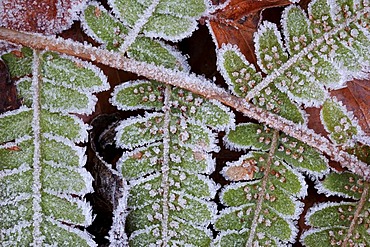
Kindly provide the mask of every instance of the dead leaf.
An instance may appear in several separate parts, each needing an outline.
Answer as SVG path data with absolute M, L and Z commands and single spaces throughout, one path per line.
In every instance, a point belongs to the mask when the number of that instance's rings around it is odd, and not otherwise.
M 321 121 L 320 116 L 321 106 L 320 108 L 310 107 L 305 109 L 306 113 L 308 113 L 309 117 L 308 118 L 308 126 L 309 128 L 314 130 L 315 132 L 324 136 L 328 136 L 329 133 L 326 131 Z
M 224 8 L 216 12 L 210 20 L 210 25 L 216 39 L 218 48 L 224 43 L 237 44 L 241 51 L 249 62 L 256 64 L 256 58 L 254 52 L 253 34 L 257 31 L 257 27 L 260 21 L 260 17 L 262 10 L 268 8 L 287 5 L 291 3 L 289 0 L 267 0 L 263 1 L 249 0 L 231 0 L 229 4 Z
M 8 69 L 4 62 L 0 60 L 0 109 L 0 113 L 7 111 L 16 109 L 20 107 L 20 101 L 17 96 L 17 92 L 16 87 L 14 83 L 10 78 Z
M 77 19 L 77 15 L 82 9 L 86 2 L 86 0 L 65 0 L 61 1 L 57 0 L 51 0 L 47 1 L 41 0 L 4 0 L 0 2 L 0 26 L 1 26 L 21 31 L 27 31 L 38 32 L 48 34 L 56 34 L 71 27 L 73 21 Z
M 13 146 L 5 148 L 6 150 L 11 151 L 19 151 L 22 149 L 20 147 L 16 146 Z
M 253 179 L 255 171 L 256 173 L 260 169 L 258 169 L 256 160 L 252 159 L 245 159 L 240 166 L 233 166 L 229 167 L 225 173 L 229 180 L 234 181 L 249 180 Z

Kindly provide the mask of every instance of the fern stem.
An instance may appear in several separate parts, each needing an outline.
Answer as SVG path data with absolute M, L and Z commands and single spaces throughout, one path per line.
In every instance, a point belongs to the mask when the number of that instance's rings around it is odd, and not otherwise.
M 370 8 L 368 7 L 357 12 L 357 14 L 351 18 L 346 19 L 345 23 L 338 24 L 330 31 L 325 33 L 322 37 L 317 39 L 294 56 L 290 57 L 286 63 L 278 69 L 275 70 L 264 78 L 263 81 L 250 90 L 246 96 L 246 98 L 248 101 L 252 100 L 255 96 L 259 94 L 260 91 L 266 87 L 272 82 L 276 80 L 276 78 L 284 74 L 284 72 L 293 66 L 306 55 L 315 49 L 321 44 L 326 41 L 331 37 L 351 24 L 354 23 L 367 13 L 370 13 Z
M 164 97 L 164 114 L 165 112 L 164 118 L 163 141 L 163 163 L 161 168 L 162 174 L 162 179 L 161 188 L 163 189 L 162 204 L 162 239 L 163 241 L 162 246 L 168 246 L 168 222 L 169 208 L 168 204 L 169 194 L 169 180 L 168 182 L 169 174 L 169 168 L 170 170 L 169 164 L 170 142 L 170 136 L 169 129 L 171 117 L 170 100 L 170 91 L 171 89 L 169 85 L 167 85 L 165 90 Z
M 369 182 L 365 182 L 365 184 L 363 192 L 359 201 L 358 204 L 357 208 L 354 214 L 354 218 L 352 220 L 346 236 L 341 245 L 341 247 L 345 247 L 349 246 L 347 244 L 349 240 L 352 235 L 357 223 L 358 218 L 368 198 L 368 196 L 370 184 Z
M 42 221 L 41 206 L 41 181 L 40 183 L 41 169 L 40 162 L 41 158 L 40 141 L 41 143 L 40 124 L 40 112 L 41 108 L 40 103 L 40 85 L 41 77 L 39 72 L 40 68 L 40 58 L 39 56 L 40 52 L 34 49 L 33 56 L 33 64 L 32 75 L 33 73 L 32 82 L 32 88 L 34 89 L 33 96 L 33 121 L 32 123 L 34 139 L 33 141 L 34 145 L 33 168 L 33 186 L 32 184 L 33 197 L 33 246 L 42 246 L 43 239 L 41 234 L 40 225 Z
M 108 51 L 69 40 L 60 38 L 48 37 L 37 34 L 24 33 L 0 27 L 0 39 L 13 43 L 19 44 L 37 49 L 47 49 L 90 60 L 115 68 L 138 74 L 139 75 L 171 85 L 185 89 L 209 99 L 215 99 L 233 108 L 251 118 L 255 119 L 261 123 L 265 123 L 272 128 L 282 131 L 291 136 L 306 143 L 311 146 L 330 156 L 332 160 L 337 161 L 344 167 L 370 181 L 370 168 L 366 163 L 359 161 L 356 157 L 341 150 L 330 142 L 329 140 L 309 129 L 305 126 L 294 123 L 281 117 L 266 111 L 251 104 L 244 99 L 236 97 L 227 92 L 223 89 L 216 86 L 211 82 L 196 75 L 164 68 L 163 66 L 157 66 L 143 62 L 139 62 L 125 57 L 120 53 Z
M 159 3 L 159 0 L 153 0 L 151 4 L 144 12 L 141 16 L 143 17 L 138 20 L 125 38 L 125 40 L 119 50 L 124 54 L 125 54 L 128 49 L 132 44 L 135 40 L 142 29 L 149 19 L 153 14 L 156 8 Z
M 266 163 L 264 174 L 261 184 L 261 190 L 258 195 L 258 199 L 255 212 L 251 226 L 249 237 L 247 242 L 246 247 L 252 247 L 253 245 L 253 241 L 255 236 L 255 232 L 257 228 L 258 224 L 258 220 L 260 216 L 260 213 L 262 209 L 262 205 L 264 201 L 264 195 L 265 197 L 267 183 L 270 175 L 270 170 L 275 151 L 278 143 L 279 131 L 275 130 L 273 134 L 273 136 L 270 151 L 269 149 L 269 154 L 268 159 Z

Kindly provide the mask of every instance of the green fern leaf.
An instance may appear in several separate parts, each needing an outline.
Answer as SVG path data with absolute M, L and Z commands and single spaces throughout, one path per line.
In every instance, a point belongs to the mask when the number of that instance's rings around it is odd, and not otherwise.
M 13 65 L 9 67 L 9 72 L 11 77 L 14 78 L 19 78 L 24 76 L 29 75 L 32 73 L 32 58 L 33 54 L 32 49 L 31 49 L 27 47 L 22 47 L 19 55 L 15 55 L 14 53 L 9 53 L 2 55 L 2 59 L 8 64 L 12 64 Z
M 158 0 L 155 9 L 150 16 L 144 16 L 144 18 L 148 18 L 147 22 L 143 27 L 143 32 L 146 36 L 154 38 L 161 38 L 173 41 L 181 40 L 191 34 L 196 28 L 197 24 L 196 20 L 207 10 L 206 1 L 202 0 L 186 0 L 181 2 L 168 0 Z M 147 9 L 151 6 L 151 2 L 146 2 L 134 0 L 110 0 L 109 2 L 114 12 L 122 22 L 127 24 L 132 29 L 140 19 L 145 15 Z
M 130 27 L 118 20 L 108 13 L 106 9 L 98 4 L 99 3 L 92 2 L 86 8 L 83 14 L 82 23 L 87 34 L 99 42 L 105 45 L 108 50 L 120 50 L 129 32 Z M 139 35 L 127 49 L 127 54 L 129 57 L 137 60 L 164 66 L 168 68 L 173 68 L 182 69 L 187 68 L 185 64 L 185 58 L 183 58 L 179 52 L 175 51 L 175 49 L 163 43 L 163 42 Z M 125 4 L 125 9 L 128 9 Z
M 237 125 L 235 129 L 228 132 L 224 139 L 225 143 L 232 149 L 248 149 L 268 151 L 270 153 L 252 152 L 243 156 L 237 162 L 229 162 L 221 172 L 226 179 L 238 182 L 225 187 L 220 195 L 221 203 L 228 207 L 222 211 L 216 221 L 215 226 L 221 233 L 216 241 L 219 246 L 241 245 L 272 246 L 279 246 L 294 242 L 297 230 L 293 223 L 302 210 L 302 205 L 297 198 L 305 197 L 307 185 L 299 171 L 304 171 L 312 177 L 319 177 L 328 172 L 327 160 L 312 148 L 301 142 L 271 129 L 259 124 L 246 123 Z
M 153 81 L 136 81 L 126 83 L 116 87 L 113 93 L 112 103 L 120 109 L 127 110 L 137 109 L 156 110 L 152 113 L 147 113 L 142 117 L 133 117 L 122 121 L 117 128 L 116 144 L 122 148 L 128 149 L 117 163 L 118 170 L 128 182 L 129 188 L 127 200 L 127 208 L 130 212 L 124 220 L 130 246 L 139 246 L 185 244 L 197 246 L 209 246 L 212 241 L 211 232 L 206 228 L 212 221 L 216 212 L 216 205 L 210 201 L 216 193 L 217 185 L 207 177 L 214 169 L 215 164 L 209 152 L 218 150 L 215 144 L 215 136 L 206 125 L 216 129 L 222 129 L 229 128 L 233 123 L 233 115 L 227 108 L 217 103 L 192 94 L 191 92 L 163 85 Z M 112 243 L 122 244 L 122 240 L 112 239 L 115 230 L 125 226 L 113 225 L 111 237 Z M 115 217 L 123 218 L 122 213 L 118 210 Z
M 318 106 L 323 104 L 328 96 L 327 89 L 341 87 L 349 78 L 365 76 L 362 71 L 366 71 L 370 60 L 369 51 L 370 38 L 367 21 L 364 17 L 369 15 L 369 5 L 360 1 L 337 1 L 315 0 L 309 3 L 308 16 L 298 7 L 293 5 L 286 8 L 283 13 L 282 24 L 285 40 L 285 46 L 276 25 L 267 21 L 263 22 L 255 36 L 255 41 L 257 61 L 262 71 L 268 75 L 259 85 L 248 93 L 248 98 L 252 98 L 260 90 L 272 82 L 283 92 L 286 92 L 291 99 L 307 106 Z
M 235 162 L 228 162 L 225 168 L 221 172 L 226 179 L 237 182 L 226 186 L 222 191 L 220 197 L 221 201 L 227 208 L 221 211 L 216 221 L 215 226 L 220 233 L 216 241 L 218 246 L 279 246 L 294 242 L 295 237 L 298 231 L 293 222 L 298 218 L 303 206 L 298 199 L 306 195 L 307 186 L 303 176 L 299 171 L 303 171 L 314 177 L 319 177 L 328 172 L 327 160 L 314 150 L 301 142 L 271 129 L 258 124 L 247 123 L 237 125 L 235 129 L 228 132 L 224 139 L 225 143 L 232 149 L 250 149 L 268 151 L 268 153 L 252 151 Z
M 345 144 L 348 146 L 353 146 L 355 138 L 358 134 L 362 132 L 356 120 L 351 116 L 349 114 L 346 110 L 343 105 L 338 102 L 334 100 L 327 100 L 324 104 L 321 110 L 321 118 L 323 123 L 326 130 L 330 135 L 331 140 L 338 144 Z
M 280 246 L 289 243 L 293 243 L 298 230 L 292 221 L 298 218 L 302 210 L 303 204 L 297 199 L 305 196 L 307 187 L 303 176 L 275 153 L 270 150 L 269 154 L 262 152 L 252 152 L 243 156 L 237 162 L 229 162 L 222 172 L 226 179 L 238 182 L 226 186 L 222 191 L 220 197 L 221 203 L 228 207 L 221 211 L 215 223 L 216 230 L 220 231 L 220 234 L 216 240 L 217 246 Z M 275 130 L 274 137 L 270 142 L 274 145 L 278 144 L 277 133 Z M 268 147 L 268 144 L 262 144 L 257 140 L 258 145 Z M 240 131 L 238 125 L 236 131 Z M 251 125 L 246 127 L 256 127 Z
M 302 243 L 306 246 L 316 246 L 319 241 L 322 245 L 329 246 L 339 245 L 344 246 L 367 246 L 370 242 L 369 226 L 370 222 L 369 183 L 356 175 L 348 172 L 340 173 L 331 173 L 322 181 L 317 184 L 318 191 L 330 195 L 338 195 L 356 200 L 350 202 L 326 203 L 322 203 L 315 206 L 310 209 L 306 216 L 306 223 L 313 227 L 304 233 L 301 238 Z
M 20 71 L 19 66 L 24 66 L 25 72 L 12 74 L 16 76 L 22 76 L 32 74 L 32 78 L 24 77 L 19 80 L 18 84 L 26 105 L 17 110 L 0 114 L 0 219 L 2 223 L 0 229 L 0 236 L 3 246 L 48 246 L 52 245 L 75 246 L 95 246 L 94 242 L 88 234 L 77 227 L 87 227 L 92 222 L 91 207 L 82 199 L 85 194 L 92 191 L 92 176 L 83 168 L 86 160 L 84 148 L 77 146 L 74 142 L 86 142 L 88 126 L 73 114 L 87 114 L 91 113 L 97 100 L 92 94 L 109 88 L 106 78 L 95 66 L 83 61 L 49 52 L 40 53 L 33 50 L 33 57 L 27 56 L 29 50 L 25 48 L 21 50 L 25 57 L 19 59 L 8 59 L 12 54 L 3 55 L 11 71 Z M 27 69 L 32 68 L 31 74 Z
M 264 22 L 259 28 L 257 35 L 255 35 L 256 50 L 257 60 L 259 65 L 263 72 L 270 74 L 277 68 L 288 62 L 288 54 L 284 49 L 281 37 L 276 25 L 269 22 Z M 300 68 L 295 66 L 290 68 L 283 73 L 274 80 L 275 85 L 282 91 L 287 93 L 290 97 L 300 103 L 304 103 L 307 105 L 314 105 L 314 101 L 317 104 L 323 103 L 321 101 L 327 97 L 323 87 L 315 81 L 311 81 L 310 77 L 303 73 L 297 68 Z
M 303 171 L 313 176 L 321 176 L 328 172 L 327 159 L 324 157 L 313 148 L 302 142 L 286 135 L 283 132 L 279 137 L 276 150 L 274 154 L 299 170 Z M 246 124 L 240 124 L 236 126 L 235 130 L 230 130 L 224 139 L 226 143 L 231 149 L 242 150 L 246 150 L 250 148 L 257 150 L 269 150 L 271 147 L 273 134 L 273 130 L 260 124 L 244 123 Z
M 245 97 L 249 91 L 259 84 L 262 80 L 261 74 L 256 72 L 254 66 L 249 63 L 241 53 L 238 48 L 230 45 L 224 45 L 218 52 L 218 66 L 221 73 L 231 88 L 234 94 L 240 97 Z M 301 110 L 295 103 L 291 102 L 287 95 L 279 90 L 272 84 L 268 87 L 263 89 L 259 95 L 253 98 L 253 103 L 260 107 L 284 117 L 297 123 L 303 123 L 304 121 L 303 115 Z

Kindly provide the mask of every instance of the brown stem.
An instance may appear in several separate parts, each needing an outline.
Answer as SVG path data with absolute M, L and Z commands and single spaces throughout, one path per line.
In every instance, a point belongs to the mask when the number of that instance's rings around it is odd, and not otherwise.
M 370 166 L 338 148 L 327 139 L 304 126 L 296 124 L 279 116 L 266 111 L 251 104 L 244 99 L 236 97 L 227 92 L 223 89 L 215 86 L 212 82 L 196 75 L 164 68 L 164 67 L 137 61 L 124 57 L 122 54 L 105 50 L 65 39 L 43 36 L 38 34 L 24 33 L 0 27 L 0 40 L 4 40 L 9 42 L 26 46 L 36 49 L 57 51 L 58 52 L 88 60 L 94 61 L 115 68 L 138 74 L 139 75 L 171 85 L 185 89 L 209 99 L 214 99 L 223 103 L 233 108 L 249 117 L 266 124 L 272 128 L 282 131 L 291 136 L 315 148 L 331 157 L 332 160 L 337 161 L 344 167 L 370 181 Z

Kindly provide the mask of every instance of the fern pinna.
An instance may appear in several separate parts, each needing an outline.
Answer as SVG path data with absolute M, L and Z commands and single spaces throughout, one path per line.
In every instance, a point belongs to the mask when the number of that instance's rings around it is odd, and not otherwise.
M 152 109 L 157 111 L 123 120 L 117 128 L 116 142 L 120 147 L 128 150 L 118 162 L 118 170 L 128 182 L 129 186 L 127 205 L 128 214 L 126 220 L 126 228 L 128 232 L 130 245 L 135 246 L 181 245 L 208 246 L 212 241 L 212 236 L 207 227 L 212 221 L 217 210 L 216 204 L 210 201 L 215 195 L 217 186 L 208 176 L 214 169 L 215 164 L 210 152 L 217 151 L 215 136 L 207 127 L 207 125 L 217 129 L 223 129 L 230 126 L 232 122 L 232 115 L 226 108 L 215 102 L 211 102 L 190 92 L 157 83 L 152 81 L 127 82 L 116 88 L 112 100 L 113 104 L 124 109 Z
M 0 214 L 1 221 L 0 236 L 2 246 L 49 246 L 53 245 L 74 246 L 95 246 L 94 242 L 88 233 L 80 229 L 90 225 L 92 220 L 91 208 L 82 197 L 92 191 L 92 177 L 83 167 L 86 161 L 85 149 L 75 144 L 87 141 L 87 134 L 88 126 L 73 114 L 90 114 L 94 109 L 97 98 L 92 94 L 109 88 L 106 78 L 99 69 L 89 63 L 73 58 L 50 52 L 42 52 L 24 48 L 19 52 L 10 53 L 2 56 L 9 68 L 12 78 L 18 78 L 17 85 L 25 104 L 19 109 L 4 113 L 0 115 Z
M 243 150 L 250 149 L 254 150 L 243 156 L 237 161 L 228 163 L 221 172 L 225 178 L 234 182 L 223 189 L 220 196 L 221 201 L 227 208 L 221 211 L 215 223 L 215 228 L 221 232 L 216 243 L 220 246 L 279 246 L 294 242 L 298 230 L 294 222 L 299 216 L 303 209 L 303 204 L 298 200 L 307 194 L 307 187 L 304 177 L 299 171 L 303 171 L 313 178 L 321 176 L 328 172 L 327 160 L 316 151 L 303 143 L 260 124 L 245 123 L 237 125 L 235 129 L 230 131 L 224 138 L 227 145 L 234 149 Z
M 214 169 L 215 164 L 210 152 L 218 150 L 215 136 L 207 126 L 217 129 L 224 129 L 233 125 L 233 115 L 227 108 L 216 102 L 207 100 L 188 91 L 164 85 L 154 81 L 138 80 L 126 82 L 115 88 L 111 102 L 121 110 L 134 110 L 143 109 L 148 111 L 144 115 L 123 120 L 117 128 L 116 144 L 120 147 L 127 150 L 117 164 L 118 171 L 127 182 L 129 191 L 126 198 L 122 198 L 114 214 L 114 222 L 110 234 L 111 246 L 119 246 L 127 244 L 131 246 L 185 245 L 206 246 L 212 243 L 212 233 L 207 228 L 213 220 L 217 210 L 215 203 L 210 201 L 215 195 L 217 186 L 208 176 Z M 109 49 L 115 49 L 136 59 L 164 66 L 172 69 L 187 70 L 185 59 L 173 48 L 151 38 L 155 37 L 173 41 L 179 40 L 189 35 L 196 27 L 196 19 L 208 9 L 204 1 L 185 1 L 181 2 L 155 1 L 151 4 L 138 1 L 108 1 L 119 21 L 95 2 L 84 10 L 84 25 L 88 34 L 104 44 Z M 128 239 L 120 234 L 122 227 L 127 230 Z M 96 18 L 100 24 L 109 22 L 112 26 L 96 25 Z
M 258 66 L 267 75 L 264 79 L 244 57 L 235 46 L 223 45 L 218 52 L 218 63 L 219 69 L 235 95 L 249 99 L 256 105 L 294 122 L 305 124 L 305 116 L 298 105 L 311 106 L 321 106 L 321 120 L 332 141 L 345 149 L 356 146 L 358 141 L 369 144 L 357 122 L 341 103 L 329 95 L 328 90 L 343 87 L 345 82 L 350 78 L 363 76 L 369 65 L 368 2 L 336 1 L 317 0 L 310 3 L 308 7 L 308 19 L 302 9 L 293 5 L 284 9 L 282 23 L 285 40 L 285 47 L 276 25 L 269 22 L 263 22 L 254 36 Z M 368 222 L 366 218 L 369 213 L 368 183 L 357 176 L 347 172 L 340 175 L 332 173 L 321 182 L 316 179 L 327 173 L 326 162 L 315 150 L 309 150 L 300 142 L 263 126 L 248 123 L 238 125 L 235 131 L 230 131 L 225 140 L 230 147 L 236 149 L 252 148 L 258 151 L 265 150 L 269 153 L 252 152 L 229 164 L 224 168 L 223 173 L 226 178 L 233 181 L 248 180 L 226 186 L 221 193 L 221 200 L 228 208 L 222 211 L 215 224 L 216 229 L 221 231 L 217 244 L 224 246 L 279 246 L 294 243 L 297 230 L 293 222 L 299 216 L 301 204 L 296 199 L 305 195 L 305 182 L 296 170 L 303 170 L 317 181 L 319 192 L 346 196 L 359 200 L 358 202 L 349 202 L 321 204 L 311 209 L 307 217 L 307 223 L 314 227 L 303 235 L 301 242 L 308 246 L 317 246 L 318 240 L 325 246 L 335 245 L 348 246 L 366 246 L 369 242 Z
M 316 205 L 310 209 L 306 216 L 306 224 L 313 227 L 304 233 L 301 238 L 301 242 L 306 246 L 317 246 L 317 241 L 326 246 L 368 246 L 370 243 L 370 209 L 369 182 L 354 174 L 347 172 L 342 173 L 331 173 L 322 181 L 318 182 L 316 186 L 320 192 L 330 195 L 337 195 L 351 199 L 349 201 L 322 203 Z

